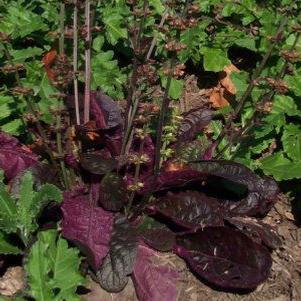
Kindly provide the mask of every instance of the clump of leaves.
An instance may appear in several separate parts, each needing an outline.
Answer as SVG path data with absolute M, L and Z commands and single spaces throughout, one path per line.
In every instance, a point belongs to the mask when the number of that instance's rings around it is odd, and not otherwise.
M 2 208 L 0 216 L 0 227 L 3 232 L 7 234 L 15 233 L 19 235 L 26 247 L 27 243 L 28 244 L 32 234 L 38 229 L 37 220 L 42 210 L 49 202 L 54 201 L 59 202 L 63 199 L 60 190 L 55 186 L 51 184 L 46 184 L 42 185 L 39 191 L 35 191 L 33 177 L 30 172 L 26 172 L 21 179 L 18 195 L 10 195 L 6 186 L 2 182 L 0 185 L 0 200 Z
M 119 160 L 111 151 L 109 158 L 100 150 L 108 149 L 109 141 L 104 140 L 102 146 L 92 153 L 83 154 L 79 162 L 89 175 L 86 183 L 90 183 L 88 188 L 66 193 L 62 205 L 63 215 L 62 232 L 63 236 L 78 245 L 89 261 L 101 286 L 110 292 L 117 292 L 123 289 L 127 282 L 128 277 L 132 277 L 137 286 L 137 294 L 144 300 L 142 291 L 147 292 L 149 283 L 144 280 L 137 282 L 144 269 L 149 269 L 142 262 L 143 252 L 138 250 L 156 249 L 160 251 L 173 251 L 184 259 L 192 270 L 205 280 L 217 286 L 227 289 L 253 289 L 268 277 L 271 265 L 270 249 L 279 246 L 280 242 L 275 231 L 266 225 L 253 220 L 253 224 L 248 226 L 251 232 L 231 220 L 235 218 L 264 216 L 277 200 L 278 188 L 276 182 L 267 176 L 262 178 L 241 164 L 224 160 L 192 161 L 180 166 L 174 171 L 164 165 L 156 178 L 140 176 L 143 187 L 137 189 L 132 200 L 127 179 L 131 178 L 131 165 L 139 163 L 124 162 L 120 165 L 111 165 L 112 160 Z M 150 158 L 144 163 L 140 162 L 142 170 L 150 164 L 154 164 L 154 152 L 144 153 Z M 117 103 L 110 103 L 112 107 L 106 105 L 107 119 L 113 118 Z M 190 120 L 190 127 L 196 128 L 199 122 L 198 118 Z M 98 102 L 98 112 L 105 116 L 102 107 L 104 102 Z M 100 137 L 106 134 L 107 128 L 96 130 Z M 174 285 L 170 283 L 166 289 L 173 296 Z M 110 130 L 113 137 L 119 130 L 120 125 Z M 165 273 L 164 269 L 154 269 L 152 273 Z M 211 188 L 221 183 L 219 192 Z M 237 190 L 235 194 L 229 190 L 231 186 Z M 246 192 L 239 193 L 243 187 Z M 181 130 L 179 139 L 183 139 Z M 196 133 L 189 139 L 194 139 Z

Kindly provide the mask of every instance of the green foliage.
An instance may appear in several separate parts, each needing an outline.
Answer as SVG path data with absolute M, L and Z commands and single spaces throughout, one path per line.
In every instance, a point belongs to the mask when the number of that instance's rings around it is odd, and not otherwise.
M 61 201 L 62 197 L 60 190 L 52 184 L 44 184 L 39 191 L 35 191 L 33 187 L 33 178 L 30 172 L 26 172 L 22 178 L 20 186 L 20 192 L 17 200 L 7 192 L 7 187 L 3 184 L 0 185 L 0 205 L 2 209 L 0 213 L 0 229 L 7 234 L 12 233 L 17 233 L 23 241 L 26 246 L 31 235 L 38 227 L 36 220 L 43 207 L 51 201 Z
M 28 256 L 28 261 L 25 267 L 28 275 L 28 289 L 30 296 L 38 300 L 49 301 L 78 300 L 82 299 L 75 293 L 77 286 L 78 286 L 84 283 L 84 279 L 79 272 L 79 268 L 80 260 L 78 256 L 79 253 L 77 249 L 68 247 L 67 241 L 60 237 L 57 237 L 57 230 L 47 230 L 39 233 L 37 242 L 32 247 Z

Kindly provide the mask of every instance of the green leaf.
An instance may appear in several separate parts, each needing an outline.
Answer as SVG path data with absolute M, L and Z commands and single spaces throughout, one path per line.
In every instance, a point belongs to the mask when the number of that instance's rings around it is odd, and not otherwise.
M 28 257 L 28 261 L 25 267 L 28 277 L 28 282 L 30 294 L 35 300 L 48 301 L 54 300 L 54 294 L 51 288 L 49 281 L 49 274 L 51 271 L 51 262 L 49 256 L 47 256 L 51 241 L 56 236 L 56 232 L 52 230 L 44 232 L 40 232 L 38 235 L 38 241 L 33 245 L 31 249 Z
M 44 184 L 39 191 L 35 194 L 33 198 L 31 207 L 30 209 L 33 215 L 34 216 L 38 215 L 42 208 L 48 204 L 50 200 L 51 201 L 61 202 L 62 200 L 62 192 L 55 186 L 51 184 Z
M 287 76 L 285 77 L 285 81 L 286 81 L 290 89 L 295 95 L 300 97 L 301 95 L 301 75 L 299 70 L 299 73 L 296 74 L 292 76 Z
M 150 6 L 154 8 L 155 12 L 159 15 L 162 15 L 165 9 L 164 10 L 164 5 L 163 5 L 161 0 L 150 0 L 149 3 Z
M 16 232 L 17 228 L 16 222 L 17 218 L 17 210 L 16 205 L 14 201 L 10 196 L 6 190 L 6 187 L 1 185 L 0 188 L 0 209 L 1 207 L 0 214 L 0 228 L 7 233 L 14 232 Z
M 183 80 L 179 80 L 175 79 L 172 78 L 170 87 L 169 92 L 169 96 L 174 99 L 176 100 L 180 98 L 183 92 L 184 82 Z
M 245 38 L 237 39 L 236 38 L 235 43 L 237 46 L 249 49 L 253 51 L 257 51 L 256 44 L 255 45 L 255 40 L 249 37 L 250 38 Z
M 284 157 L 282 153 L 280 152 L 279 152 L 260 160 L 260 167 L 266 175 L 270 175 L 274 177 L 275 179 L 279 181 L 284 180 L 288 180 L 296 178 L 298 179 L 301 178 L 301 161 L 296 162 L 292 162 L 292 161 Z
M 1 130 L 12 135 L 19 135 L 21 133 L 21 129 L 23 125 L 22 120 L 20 119 L 15 119 L 1 126 Z
M 293 124 L 287 124 L 289 125 L 285 126 L 281 140 L 283 145 L 283 148 L 285 152 L 290 158 L 291 159 L 295 161 L 301 161 L 301 127 L 297 125 Z
M 13 50 L 10 52 L 13 58 L 13 61 L 16 62 L 21 63 L 25 61 L 26 59 L 31 58 L 35 56 L 40 56 L 43 52 L 43 50 L 39 48 L 35 47 L 30 47 L 20 50 Z
M 79 251 L 75 248 L 68 248 L 68 244 L 66 240 L 60 238 L 57 243 L 56 249 L 53 245 L 51 251 L 51 257 L 50 257 L 53 269 L 53 278 L 50 286 L 61 289 L 56 297 L 56 300 L 70 300 L 70 297 L 75 294 L 76 287 L 80 284 L 84 284 L 84 279 L 78 271 L 80 262 L 79 257 Z
M 273 104 L 272 113 L 279 114 L 285 113 L 286 114 L 289 116 L 301 116 L 301 111 L 299 110 L 298 110 L 297 106 L 292 97 L 283 95 L 276 95 Z
M 18 203 L 18 226 L 20 230 L 23 240 L 26 245 L 31 234 L 31 233 L 37 229 L 36 219 L 42 208 L 46 205 L 51 201 L 61 201 L 62 197 L 61 193 L 59 189 L 53 185 L 49 184 L 45 184 L 41 187 L 40 191 L 36 192 L 33 189 L 33 178 L 30 172 L 26 172 L 22 178 L 21 182 L 20 193 L 20 197 Z
M 26 266 L 28 277 L 29 291 L 31 296 L 37 300 L 50 301 L 81 300 L 75 293 L 77 286 L 84 283 L 84 279 L 78 271 L 80 262 L 80 258 L 78 256 L 78 250 L 74 248 L 68 248 L 68 244 L 67 241 L 60 237 L 57 239 L 57 230 L 50 230 L 38 233 L 38 240 L 31 249 Z
M 231 62 L 228 58 L 226 52 L 220 49 L 209 48 L 205 48 L 203 51 L 204 59 L 203 66 L 204 64 L 204 69 L 207 71 L 219 72 L 219 71 L 223 70 L 223 68 L 231 63 Z
M 5 233 L 1 231 L 0 232 L 0 254 L 15 254 L 13 255 L 19 254 L 22 252 L 19 248 L 13 245 L 10 241 L 9 236 Z

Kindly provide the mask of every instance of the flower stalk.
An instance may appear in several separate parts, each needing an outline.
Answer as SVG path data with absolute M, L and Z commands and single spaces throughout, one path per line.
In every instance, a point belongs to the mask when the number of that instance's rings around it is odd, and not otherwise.
M 86 0 L 85 3 L 85 28 L 86 32 L 85 43 L 86 41 L 85 50 L 85 84 L 84 103 L 84 123 L 85 123 L 89 122 L 90 114 L 90 102 L 91 80 L 91 5 L 90 0 Z

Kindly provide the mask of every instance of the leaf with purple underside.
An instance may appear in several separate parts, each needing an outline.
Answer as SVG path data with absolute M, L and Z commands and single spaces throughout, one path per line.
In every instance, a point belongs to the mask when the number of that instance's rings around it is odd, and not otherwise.
M 280 238 L 275 229 L 268 224 L 264 223 L 253 218 L 245 217 L 230 217 L 225 219 L 231 224 L 248 236 L 253 240 L 258 243 L 263 243 L 268 247 L 272 249 L 276 249 L 281 246 L 282 243 Z
M 174 223 L 183 227 L 194 230 L 210 226 L 224 226 L 223 218 L 224 212 L 219 208 L 219 204 L 217 200 L 197 191 L 184 191 L 186 192 L 174 193 L 169 193 L 165 196 L 157 200 L 152 204 L 148 206 L 148 210 L 154 214 L 158 214 L 170 220 Z
M 121 291 L 126 285 L 128 281 L 128 277 L 132 272 L 137 253 L 138 237 L 137 232 L 133 226 L 129 224 L 126 217 L 122 216 L 117 216 L 115 219 L 110 242 L 110 249 L 101 267 L 96 275 L 99 283 L 106 291 L 114 293 Z
M 145 181 L 145 185 L 141 192 L 142 193 L 152 192 L 156 192 L 170 189 L 178 187 L 184 187 L 189 184 L 202 181 L 206 179 L 207 175 L 198 171 L 190 169 L 181 169 L 183 170 L 171 171 L 164 171 L 160 173 L 156 179 L 150 177 Z
M 139 301 L 173 301 L 177 300 L 178 291 L 177 286 L 177 280 L 179 277 L 178 273 L 169 267 L 169 266 L 161 264 L 158 258 L 159 254 L 153 250 L 143 245 L 139 245 L 138 250 L 137 258 L 135 264 L 133 272 L 132 277 L 136 291 Z
M 15 138 L 3 132 L 0 132 L 0 168 L 4 170 L 4 173 L 7 180 L 13 179 L 17 174 L 25 170 L 31 166 L 37 163 L 39 157 L 37 156 L 24 146 Z
M 248 193 L 247 197 L 238 202 L 226 201 L 223 205 L 225 209 L 229 209 L 233 215 L 246 215 L 250 216 L 266 214 L 277 200 L 278 189 L 278 185 L 272 178 L 266 177 L 261 178 L 248 168 L 241 164 L 232 161 L 220 160 L 211 160 L 209 161 L 198 161 L 190 162 L 189 166 L 193 169 L 206 174 L 226 179 L 235 183 L 242 184 L 248 188 Z
M 71 192 L 64 192 L 64 201 L 61 208 L 63 213 L 62 230 L 62 234 L 65 238 L 70 240 L 77 245 L 86 256 L 89 262 L 96 271 L 99 268 L 104 258 L 107 254 L 109 250 L 109 244 L 111 236 L 111 232 L 113 227 L 114 216 L 111 212 L 106 211 L 99 207 L 96 207 L 90 204 L 87 196 L 81 193 Z
M 263 246 L 254 242 L 247 236 L 235 229 L 223 227 L 209 227 L 196 233 L 179 236 L 177 240 L 177 245 L 174 249 L 175 253 L 184 259 L 192 270 L 202 278 L 212 284 L 225 289 L 253 289 L 267 279 L 271 270 L 272 260 L 269 251 Z

